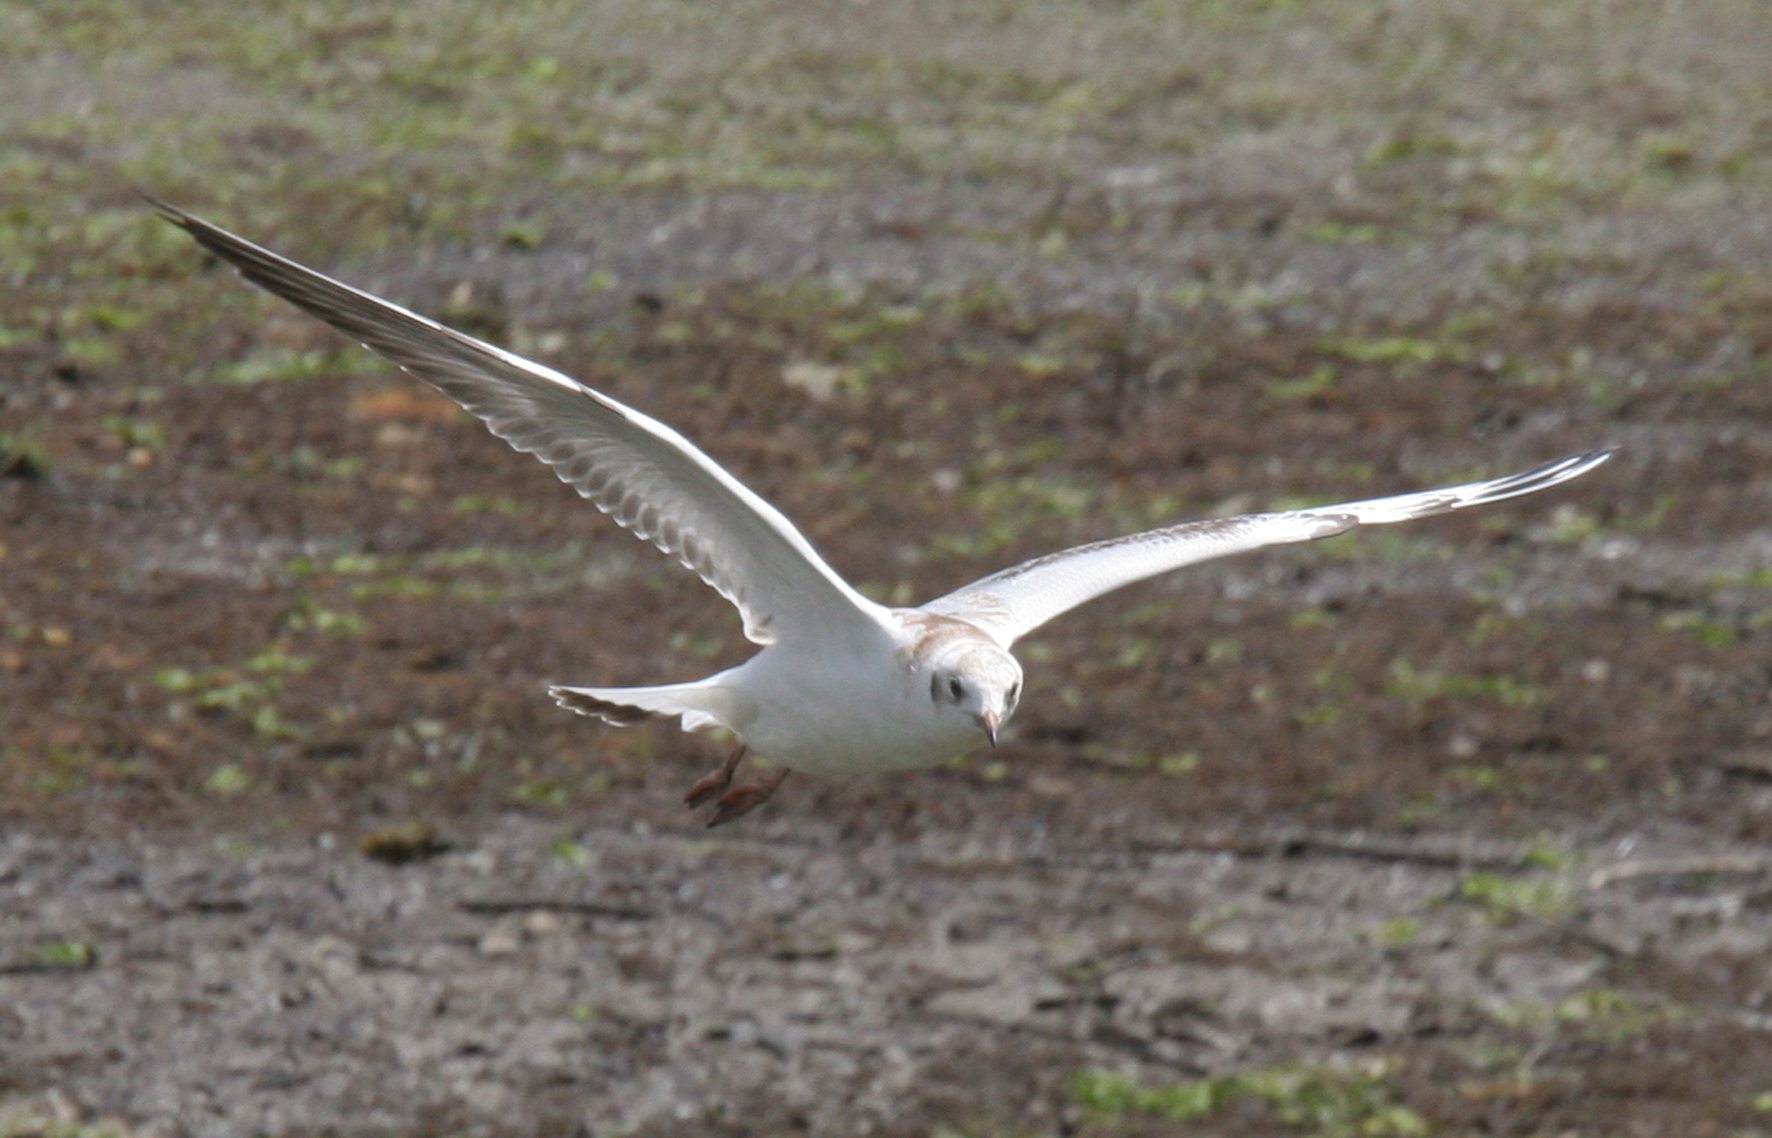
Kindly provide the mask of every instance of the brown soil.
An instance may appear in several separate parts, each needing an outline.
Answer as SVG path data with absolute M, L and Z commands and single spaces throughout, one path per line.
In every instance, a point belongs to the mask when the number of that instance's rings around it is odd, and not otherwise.
M 960 765 L 888 779 L 793 779 L 764 811 L 711 834 L 679 802 L 721 748 L 657 724 L 618 732 L 555 709 L 544 684 L 681 679 L 741 658 L 735 618 L 709 593 L 449 407 L 345 351 L 300 379 L 185 383 L 265 351 L 331 352 L 330 335 L 272 307 L 233 309 L 226 336 L 193 344 L 151 327 L 130 333 L 126 362 L 85 367 L 53 343 L 9 346 L 2 423 L 35 431 L 0 462 L 0 1080 L 154 1134 L 1241 1134 L 1362 1132 L 1251 1092 L 1190 1123 L 1103 1104 L 1087 1080 L 1116 1071 L 1144 1086 L 1297 1066 L 1344 1090 L 1368 1078 L 1382 1103 L 1345 1107 L 1364 1133 L 1518 1134 L 1758 1134 L 1772 1082 L 1768 605 L 1772 307 L 1663 287 L 1649 267 L 1674 247 L 1690 280 L 1758 256 L 1741 218 L 1623 220 L 1588 235 L 1608 256 L 1454 303 L 1484 226 L 1409 261 L 1382 245 L 1275 244 L 1265 263 L 1311 299 L 1252 307 L 1143 305 L 1191 275 L 1185 247 L 1268 239 L 1202 181 L 1169 235 L 1089 229 L 1058 266 L 965 235 L 983 200 L 969 188 L 828 195 L 692 194 L 570 202 L 536 254 L 482 239 L 412 269 L 397 250 L 340 274 L 517 344 L 672 423 L 798 521 L 839 570 L 885 598 L 923 599 L 1030 553 L 1192 514 L 1401 491 L 1613 444 L 1618 458 L 1578 484 L 1474 516 L 1214 564 L 1128 590 L 1058 621 L 1026 644 L 1029 693 L 1001 748 Z M 616 231 L 670 234 L 616 260 L 622 288 L 586 298 L 582 274 Z M 1171 209 L 1083 187 L 999 210 Z M 190 260 L 191 305 L 222 304 L 245 287 Z M 826 399 L 783 380 L 805 362 L 853 368 Z

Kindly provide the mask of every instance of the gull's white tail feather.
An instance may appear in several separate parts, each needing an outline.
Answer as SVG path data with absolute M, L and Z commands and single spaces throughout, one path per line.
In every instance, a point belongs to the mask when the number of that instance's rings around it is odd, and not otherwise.
M 733 728 L 732 692 L 715 678 L 670 685 L 620 688 L 591 688 L 551 686 L 549 692 L 561 707 L 619 726 L 632 725 L 654 717 L 680 716 L 683 731 L 694 731 L 717 727 Z

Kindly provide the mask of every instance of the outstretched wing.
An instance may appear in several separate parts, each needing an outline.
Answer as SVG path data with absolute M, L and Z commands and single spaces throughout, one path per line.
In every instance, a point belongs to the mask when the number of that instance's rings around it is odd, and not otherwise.
M 155 202 L 161 214 L 251 281 L 316 316 L 453 398 L 517 450 L 534 454 L 613 520 L 682 562 L 739 609 L 750 641 L 769 644 L 782 634 L 830 637 L 879 626 L 884 611 L 844 583 L 786 518 L 673 429 L 566 376 L 324 276 L 180 210 Z
M 1125 585 L 1187 565 L 1267 546 L 1329 537 L 1363 525 L 1392 524 L 1530 494 L 1576 478 L 1606 461 L 1613 451 L 1605 450 L 1576 455 L 1495 480 L 1352 503 L 1192 522 L 1087 544 L 1031 560 L 984 578 L 922 606 L 925 610 L 966 620 L 982 628 L 1006 648 L 1023 635 L 1076 606 Z

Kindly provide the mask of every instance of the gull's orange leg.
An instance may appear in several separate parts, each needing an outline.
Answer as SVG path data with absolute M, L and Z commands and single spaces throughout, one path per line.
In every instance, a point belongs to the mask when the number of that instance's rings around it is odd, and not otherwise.
M 694 784 L 685 797 L 686 804 L 691 808 L 698 807 L 714 795 L 724 791 L 730 786 L 737 768 L 748 749 L 741 743 L 721 766 Z
M 743 785 L 732 789 L 722 795 L 708 824 L 710 828 L 724 823 L 747 813 L 769 799 L 785 779 L 789 770 L 783 767 L 760 783 Z

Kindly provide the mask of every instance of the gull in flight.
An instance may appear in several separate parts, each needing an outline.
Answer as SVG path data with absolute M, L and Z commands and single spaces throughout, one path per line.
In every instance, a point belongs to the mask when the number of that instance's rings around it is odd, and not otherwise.
M 745 636 L 762 649 L 739 666 L 693 682 L 626 688 L 552 686 L 549 693 L 565 708 L 621 726 L 656 717 L 679 717 L 683 730 L 724 727 L 740 741 L 730 758 L 691 788 L 686 799 L 691 808 L 713 801 L 710 826 L 741 816 L 769 798 L 791 770 L 832 773 L 891 771 L 936 765 L 996 739 L 1022 696 L 1023 672 L 1011 649 L 1017 640 L 1064 612 L 1122 586 L 1194 563 L 1269 546 L 1326 538 L 1361 526 L 1393 524 L 1534 493 L 1574 479 L 1606 461 L 1608 449 L 1579 454 L 1493 480 L 1351 503 L 1194 521 L 1078 546 L 1017 564 L 914 608 L 892 608 L 867 599 L 833 571 L 789 520 L 672 428 L 562 374 L 313 271 L 181 210 L 155 202 L 160 213 L 249 280 L 323 320 L 454 399 L 517 450 L 533 454 L 606 515 L 688 567 L 739 609 Z M 775 770 L 758 784 L 731 785 L 746 750 L 771 760 Z

